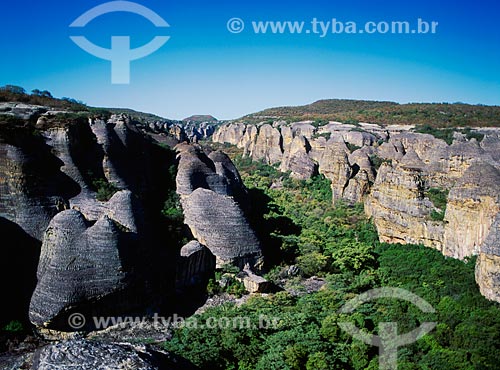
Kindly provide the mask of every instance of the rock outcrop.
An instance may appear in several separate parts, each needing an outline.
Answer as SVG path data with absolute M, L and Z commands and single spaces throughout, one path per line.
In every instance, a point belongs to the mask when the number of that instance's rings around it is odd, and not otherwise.
M 191 231 L 197 240 L 204 245 L 216 256 L 217 266 L 220 267 L 225 264 L 231 264 L 242 267 L 247 263 L 257 269 L 262 263 L 261 247 L 242 210 L 232 197 L 219 194 L 210 190 L 199 188 L 182 201 L 186 225 L 190 227 Z
M 256 140 L 254 145 L 249 147 L 250 155 L 254 159 L 261 159 L 270 164 L 274 164 L 280 162 L 283 152 L 282 153 L 281 135 L 279 131 L 275 128 L 268 124 L 263 124 L 259 129 L 259 133 Z
M 131 199 L 125 195 L 117 193 L 110 201 L 110 208 L 107 215 L 103 215 L 92 226 L 81 213 L 75 210 L 69 210 L 58 213 L 51 221 L 44 235 L 37 275 L 38 282 L 32 297 L 29 312 L 31 322 L 42 328 L 65 330 L 68 326 L 68 315 L 72 312 L 102 314 L 112 312 L 125 312 L 141 306 L 139 293 L 141 289 L 139 275 L 141 254 L 137 244 L 137 228 L 132 212 L 128 213 L 124 210 L 132 211 L 132 206 L 128 206 L 118 201 L 122 198 Z
M 198 286 L 205 281 L 207 281 L 210 276 L 215 270 L 215 256 L 211 253 L 209 249 L 202 245 L 197 241 L 192 241 L 181 247 L 180 255 L 177 266 L 176 285 L 176 290 L 182 290 L 186 288 Z
M 235 276 L 236 280 L 240 281 L 244 286 L 246 290 L 250 293 L 268 293 L 272 292 L 275 288 L 274 284 L 271 283 L 261 276 L 255 274 L 251 270 L 247 265 L 243 270 Z
M 278 121 L 273 124 L 251 125 L 246 125 L 242 123 L 233 123 L 221 126 L 215 132 L 212 139 L 216 142 L 232 144 L 244 149 L 243 155 L 258 161 L 263 161 L 268 164 L 279 164 L 279 169 L 283 172 L 290 172 L 292 178 L 303 180 L 310 178 L 319 172 L 323 174 L 332 181 L 333 200 L 342 199 L 352 203 L 359 202 L 364 198 L 374 177 L 370 164 L 363 165 L 361 173 L 356 177 L 359 171 L 360 165 L 347 159 L 350 152 L 345 144 L 373 146 L 380 137 L 378 133 L 382 130 L 377 127 L 377 135 L 362 131 L 349 131 L 357 127 L 340 124 L 332 124 L 316 129 L 309 121 L 294 123 L 288 126 L 285 122 Z M 365 154 L 365 163 L 370 161 Z M 324 135 L 331 136 L 328 141 Z
M 444 229 L 442 223 L 430 220 L 430 215 L 434 207 L 431 201 L 424 196 L 425 180 L 421 172 L 417 169 L 400 166 L 394 167 L 383 163 L 378 172 L 377 178 L 365 203 L 365 212 L 372 218 L 379 233 L 380 241 L 391 243 L 414 244 L 422 244 L 441 250 Z
M 249 225 L 242 207 L 245 203 L 244 195 L 246 191 L 242 183 L 238 172 L 228 157 L 220 152 L 212 152 L 208 156 L 198 147 L 191 145 L 183 144 L 176 147 L 179 154 L 179 164 L 177 176 L 177 191 L 180 196 L 184 214 L 185 222 L 198 242 L 207 247 L 216 258 L 216 263 L 218 267 L 229 263 L 241 267 L 248 263 L 254 268 L 260 269 L 262 262 L 261 246 L 255 234 Z
M 481 254 L 482 246 L 490 232 L 492 224 L 500 211 L 500 170 L 484 162 L 479 162 L 470 166 L 452 188 L 449 194 L 445 217 L 446 225 L 444 236 L 443 253 L 448 256 L 461 259 L 469 256 Z M 500 243 L 497 250 L 500 254 Z
M 487 237 L 482 245 L 476 264 L 476 280 L 479 286 L 481 292 L 486 298 L 500 302 L 500 230 L 500 213 L 498 213 L 495 218 L 494 222 L 491 226 Z
M 173 153 L 159 147 L 126 116 L 113 116 L 106 120 L 94 117 L 64 115 L 48 112 L 36 120 L 26 121 L 20 116 L 15 120 L 7 121 L 0 115 L 0 217 L 2 230 L 7 230 L 19 245 L 18 249 L 28 251 L 26 264 L 31 266 L 31 258 L 39 255 L 36 287 L 32 285 L 30 272 L 20 285 L 22 305 L 27 304 L 24 290 L 31 285 L 30 320 L 43 332 L 55 337 L 60 333 L 77 330 L 69 325 L 67 318 L 73 311 L 92 316 L 96 314 L 117 314 L 148 309 L 164 304 L 174 293 L 176 250 L 164 247 L 169 238 L 161 226 L 164 222 L 157 204 L 163 204 L 169 185 L 169 167 L 176 161 Z M 82 330 L 92 329 L 90 324 Z
M 86 340 L 71 340 L 45 346 L 36 351 L 33 357 L 32 370 L 62 370 L 71 368 L 85 370 L 131 369 L 138 370 L 150 370 L 161 369 L 165 370 L 174 369 L 195 369 L 195 367 L 187 361 L 170 355 L 168 353 L 155 351 L 144 345 L 133 345 L 121 343 L 108 343 Z

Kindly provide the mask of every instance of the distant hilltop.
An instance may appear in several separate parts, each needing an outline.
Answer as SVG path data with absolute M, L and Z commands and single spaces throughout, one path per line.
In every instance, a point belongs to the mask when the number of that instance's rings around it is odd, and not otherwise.
M 210 115 L 193 115 L 191 116 L 186 118 L 181 121 L 185 122 L 217 122 L 218 120 L 214 117 Z
M 308 105 L 300 106 L 277 107 L 268 109 L 242 117 L 241 121 L 249 123 L 258 123 L 264 121 L 284 120 L 288 122 L 313 121 L 318 127 L 331 121 L 336 121 L 349 124 L 357 124 L 361 122 L 375 123 L 381 125 L 431 125 L 436 128 L 463 127 L 495 127 L 499 125 L 500 119 L 500 106 L 473 105 L 462 103 L 419 103 L 401 104 L 393 102 L 336 99 L 320 100 Z

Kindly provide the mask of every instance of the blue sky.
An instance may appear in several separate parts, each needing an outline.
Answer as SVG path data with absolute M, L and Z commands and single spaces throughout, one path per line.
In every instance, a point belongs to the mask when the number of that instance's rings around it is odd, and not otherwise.
M 81 30 L 70 29 L 69 25 L 84 12 L 107 1 L 100 0 L 48 1 L 18 0 L 3 3 L 0 15 L 0 39 L 4 54 L 0 61 L 0 85 L 11 84 L 21 85 L 27 89 L 47 89 L 57 96 L 73 97 L 94 106 L 126 107 L 179 119 L 194 114 L 211 114 L 220 119 L 230 119 L 269 107 L 306 104 L 319 99 L 336 98 L 387 100 L 402 102 L 462 102 L 500 105 L 500 30 L 499 23 L 500 5 L 495 0 L 477 1 L 334 1 L 198 1 L 140 0 L 136 2 L 155 11 L 171 25 L 166 29 L 158 29 L 141 16 L 122 12 L 111 13 L 97 18 Z M 419 18 L 439 22 L 436 34 L 404 35 L 330 34 L 323 38 L 313 34 L 262 35 L 253 33 L 251 21 L 303 21 L 308 24 L 314 18 L 321 20 L 355 21 L 361 26 L 368 21 L 394 21 L 407 20 L 413 23 Z M 133 48 L 143 45 L 157 35 L 167 35 L 172 38 L 156 53 L 131 63 L 131 83 L 127 85 L 111 85 L 111 64 L 84 52 L 68 38 L 73 35 L 83 35 L 95 44 L 107 48 L 111 46 L 111 36 L 130 36 Z M 233 17 L 241 18 L 246 24 L 244 31 L 236 35 L 227 31 L 226 22 Z

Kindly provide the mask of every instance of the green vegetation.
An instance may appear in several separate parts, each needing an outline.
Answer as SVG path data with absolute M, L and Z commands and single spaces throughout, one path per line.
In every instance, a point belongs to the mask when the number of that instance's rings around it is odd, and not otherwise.
M 325 119 L 317 118 L 312 123 L 313 126 L 317 128 L 325 125 L 329 123 L 329 121 Z
M 367 122 L 385 125 L 394 124 L 414 125 L 419 126 L 429 125 L 435 128 L 476 127 L 492 127 L 497 126 L 500 119 L 500 106 L 471 105 L 459 103 L 450 104 L 446 103 L 423 103 L 399 104 L 392 102 L 386 102 L 331 99 L 333 100 L 321 100 L 305 106 L 289 107 L 280 107 L 268 109 L 244 117 L 245 121 L 258 123 L 264 117 L 275 119 L 283 119 L 289 121 L 296 121 L 311 120 L 315 122 L 326 121 L 336 121 L 355 124 L 359 122 Z
M 209 280 L 207 288 L 207 292 L 209 296 L 213 296 L 222 293 L 226 293 L 234 295 L 240 297 L 247 292 L 242 282 L 236 279 L 236 275 L 240 272 L 240 269 L 234 266 L 228 264 L 223 266 L 215 272 L 215 276 Z
M 375 333 L 380 322 L 398 321 L 398 332 L 404 333 L 416 328 L 424 321 L 438 321 L 436 329 L 417 342 L 398 349 L 398 369 L 496 369 L 500 360 L 500 353 L 496 350 L 500 345 L 500 316 L 499 305 L 488 301 L 480 295 L 474 279 L 474 259 L 464 262 L 444 257 L 438 251 L 419 246 L 405 245 L 389 245 L 380 243 L 373 225 L 364 215 L 362 205 L 350 206 L 341 203 L 331 206 L 331 192 L 328 180 L 319 176 L 307 181 L 287 180 L 281 189 L 272 189 L 268 186 L 282 176 L 274 167 L 242 159 L 234 152 L 243 180 L 249 188 L 252 203 L 259 208 L 259 199 L 267 199 L 263 227 L 277 243 L 273 244 L 281 258 L 271 269 L 267 278 L 277 277 L 292 263 L 300 268 L 299 276 L 288 279 L 283 288 L 301 286 L 303 278 L 321 275 L 328 283 L 318 292 L 296 296 L 284 291 L 266 296 L 251 297 L 245 304 L 238 306 L 227 304 L 209 309 L 197 317 L 196 325 L 187 325 L 176 330 L 171 341 L 164 344 L 167 350 L 185 357 L 203 369 L 378 369 L 378 348 L 366 345 L 354 339 L 340 329 L 336 322 L 351 321 L 359 327 Z M 401 287 L 421 296 L 437 310 L 437 314 L 424 314 L 411 304 L 404 301 L 385 299 L 363 304 L 354 314 L 346 315 L 337 313 L 344 304 L 355 295 L 380 286 Z M 442 207 L 446 199 L 444 191 L 437 189 L 428 191 L 437 207 Z M 240 326 L 206 325 L 215 322 L 240 323 L 243 317 L 245 321 Z M 219 290 L 220 285 L 213 280 L 209 288 Z M 294 233 L 285 232 L 294 228 Z
M 19 333 L 24 331 L 25 330 L 24 326 L 20 321 L 16 320 L 11 320 L 3 329 L 3 331 L 10 333 Z
M 331 137 L 331 132 L 327 132 L 323 133 L 320 134 L 316 133 L 312 136 L 312 139 L 316 139 L 322 137 L 323 137 L 328 141 Z
M 428 134 L 433 135 L 435 138 L 443 140 L 449 145 L 451 145 L 453 141 L 453 135 L 454 129 L 439 129 L 434 127 L 430 125 L 424 125 L 416 128 L 415 130 L 417 133 Z
M 175 222 L 183 222 L 184 217 L 179 195 L 177 194 L 175 190 L 169 190 L 166 201 L 164 202 L 164 206 L 161 212 L 168 220 Z
M 479 133 L 468 127 L 461 129 L 447 128 L 445 129 L 441 128 L 437 128 L 430 125 L 424 125 L 422 126 L 418 126 L 415 131 L 419 133 L 430 134 L 439 139 L 444 140 L 447 144 L 451 145 L 453 141 L 453 134 L 455 130 L 464 134 L 467 140 L 475 139 L 480 143 L 484 137 L 484 134 Z
M 0 87 L 0 102 L 20 102 L 28 104 L 47 106 L 59 109 L 64 109 L 72 111 L 88 111 L 87 107 L 83 102 L 69 98 L 62 98 L 60 99 L 54 98 L 50 92 L 46 90 L 42 91 L 38 89 L 34 89 L 31 95 L 27 93 L 24 88 L 12 85 L 8 85 Z
M 477 140 L 477 142 L 481 142 L 483 140 L 484 136 L 485 135 L 478 132 L 473 131 L 471 128 L 466 128 L 462 130 L 462 132 L 466 137 L 467 140 L 471 140 L 473 138 Z
M 361 148 L 361 147 L 354 144 L 353 144 L 346 142 L 346 145 L 349 150 L 351 153 Z
M 443 221 L 444 219 L 446 208 L 447 203 L 447 199 L 449 191 L 445 189 L 435 188 L 430 188 L 426 193 L 425 191 L 425 196 L 429 198 L 433 204 L 439 210 L 432 210 L 430 217 L 434 221 Z
M 369 159 L 375 170 L 376 171 L 378 171 L 382 164 L 385 163 L 392 164 L 392 160 L 388 159 L 385 159 L 381 158 L 375 154 L 371 155 L 370 155 Z
M 120 190 L 119 188 L 118 188 L 113 184 L 109 182 L 105 179 L 96 179 L 92 181 L 93 188 L 94 187 L 95 188 L 97 192 L 96 197 L 97 200 L 105 202 L 109 200 L 116 192 Z

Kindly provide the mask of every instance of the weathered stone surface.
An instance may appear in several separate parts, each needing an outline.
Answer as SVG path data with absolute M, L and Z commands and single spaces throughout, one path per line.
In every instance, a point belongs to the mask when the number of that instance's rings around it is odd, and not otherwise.
M 176 190 L 179 195 L 183 196 L 191 194 L 196 188 L 204 188 L 212 190 L 220 194 L 229 195 L 233 195 L 233 189 L 232 185 L 239 186 L 240 178 L 234 176 L 233 168 L 229 168 L 225 159 L 221 159 L 218 166 L 198 147 L 186 144 L 180 144 L 175 148 L 178 152 L 179 162 L 178 171 L 176 181 L 177 185 Z M 229 177 L 223 175 L 229 173 Z
M 419 170 L 402 167 L 394 167 L 383 163 L 378 172 L 375 184 L 365 202 L 365 210 L 368 216 L 373 218 L 381 241 L 388 242 L 422 244 L 439 249 L 442 249 L 443 229 L 441 223 L 430 221 L 429 216 L 434 207 L 428 198 L 424 198 L 425 180 Z
M 263 160 L 269 164 L 273 164 L 281 161 L 282 156 L 283 152 L 282 151 L 281 136 L 279 131 L 275 128 L 268 124 L 265 124 L 260 127 L 258 136 L 254 146 L 251 149 L 251 155 L 252 159 L 257 160 Z
M 6 115 L 13 116 L 24 119 L 29 119 L 43 113 L 47 112 L 51 108 L 44 106 L 35 105 L 13 102 L 0 102 L 0 113 Z
M 482 141 L 481 141 L 480 145 L 483 150 L 492 157 L 493 161 L 500 162 L 500 133 L 495 132 L 491 132 L 491 133 L 486 134 Z
M 229 263 L 242 267 L 247 263 L 258 268 L 262 261 L 261 249 L 260 244 L 248 223 L 241 209 L 232 197 L 219 194 L 207 189 L 198 188 L 182 200 L 183 209 L 186 223 L 197 240 L 204 245 L 216 256 L 217 267 Z
M 115 126 L 112 122 L 118 118 L 113 116 L 110 122 L 106 122 L 102 120 L 93 120 L 90 125 L 92 131 L 97 139 L 97 143 L 101 146 L 104 153 L 103 158 L 103 168 L 104 174 L 109 182 L 114 184 L 119 188 L 127 188 L 127 183 L 122 163 L 125 155 L 125 147 L 117 134 L 114 130 Z
M 400 160 L 404 155 L 405 154 L 404 149 L 400 142 L 394 142 L 396 143 L 388 142 L 384 142 L 377 150 L 377 155 L 381 158 L 389 160 Z
M 311 177 L 315 172 L 316 166 L 312 159 L 308 155 L 308 151 L 310 150 L 310 146 L 307 140 L 304 136 L 299 135 L 294 138 L 285 151 L 280 167 L 280 171 L 284 172 L 291 171 L 291 176 L 296 179 L 305 180 Z
M 496 216 L 500 211 L 500 171 L 496 168 L 485 163 L 477 163 L 472 165 L 450 191 L 445 218 L 446 223 L 443 253 L 449 256 L 461 259 L 468 256 L 480 254 L 481 246 L 487 237 L 491 226 Z
M 280 129 L 281 134 L 282 138 L 282 146 L 285 153 L 290 150 L 291 145 L 294 138 L 294 134 L 291 127 L 287 126 L 282 126 Z
M 345 142 L 360 147 L 373 145 L 377 140 L 376 136 L 370 133 L 361 131 L 348 131 L 342 133 L 342 136 Z
M 197 241 L 191 241 L 182 247 L 176 270 L 176 288 L 181 290 L 187 287 L 190 287 L 198 285 L 209 277 L 215 270 L 215 256 L 211 253 L 209 249 L 202 245 Z
M 50 151 L 50 147 L 46 145 L 42 138 L 27 136 L 20 135 L 8 143 L 0 141 L 0 216 L 5 218 L 19 225 L 31 236 L 40 240 L 50 220 L 57 212 L 69 208 L 68 199 L 79 193 L 79 186 L 61 171 L 62 162 Z
M 242 123 L 231 123 L 233 124 L 225 125 L 216 130 L 213 136 L 213 141 L 223 143 L 229 143 L 235 145 L 239 143 L 245 133 L 246 129 L 246 125 Z
M 32 370 L 62 370 L 69 369 L 94 370 L 135 369 L 133 370 L 176 369 L 193 369 L 194 367 L 185 360 L 173 358 L 165 352 L 156 352 L 145 346 L 120 343 L 107 343 L 85 340 L 71 340 L 48 345 L 40 349 L 35 353 Z
M 243 196 L 245 192 L 245 189 L 239 173 L 235 166 L 228 156 L 221 151 L 214 151 L 209 154 L 208 157 L 213 163 L 215 168 L 215 172 L 221 177 L 226 179 L 231 192 L 226 195 L 232 195 L 238 198 Z
M 499 292 L 500 288 L 500 256 L 491 254 L 481 253 L 478 257 L 476 264 L 475 277 L 480 289 L 481 294 L 490 300 L 500 302 L 500 296 Z
M 134 297 L 122 301 L 113 303 L 114 307 L 110 307 L 105 304 L 100 305 L 100 301 L 114 293 L 121 292 L 132 285 L 134 277 L 130 270 L 135 253 L 129 249 L 134 247 L 126 233 L 120 230 L 119 225 L 108 217 L 103 215 L 92 227 L 79 211 L 69 210 L 60 213 L 53 218 L 44 236 L 37 275 L 38 282 L 30 303 L 30 319 L 35 325 L 52 329 L 72 331 L 66 320 L 67 313 L 73 310 L 85 314 L 91 305 L 93 312 L 132 309 Z
M 354 177 L 349 180 L 348 184 L 344 190 L 342 195 L 343 199 L 350 203 L 359 203 L 368 192 L 370 188 L 370 178 L 366 170 L 360 170 Z
M 177 191 L 181 198 L 186 223 L 194 236 L 199 242 L 207 247 L 216 258 L 217 266 L 230 263 L 243 267 L 245 262 L 250 262 L 252 267 L 258 267 L 262 262 L 260 244 L 248 223 L 241 207 L 247 206 L 246 191 L 236 168 L 227 155 L 218 151 L 212 152 L 207 157 L 201 148 L 185 144 L 176 147 L 180 158 L 177 176 Z
M 491 226 L 488 235 L 481 247 L 481 251 L 476 262 L 476 282 L 478 283 L 481 293 L 490 300 L 494 300 L 500 302 L 500 213 L 497 213 L 494 223 Z
M 241 139 L 237 144 L 238 148 L 243 148 L 243 156 L 248 157 L 250 157 L 256 142 L 258 134 L 258 128 L 255 126 L 251 125 L 247 127 L 244 135 Z
M 294 136 L 303 136 L 306 138 L 311 139 L 314 134 L 316 130 L 314 126 L 310 124 L 311 121 L 307 122 L 297 122 L 292 124 L 291 127 L 292 133 L 293 131 Z
M 319 172 L 322 174 L 332 182 L 332 188 L 333 202 L 343 197 L 344 190 L 351 176 L 352 171 L 348 161 L 348 149 L 344 143 L 336 143 L 328 142 L 324 152 L 319 163 Z
M 246 290 L 250 293 L 267 293 L 272 292 L 274 288 L 275 288 L 273 284 L 261 276 L 254 274 L 249 268 L 245 268 L 244 270 L 237 274 L 235 278 L 239 281 L 242 282 Z

